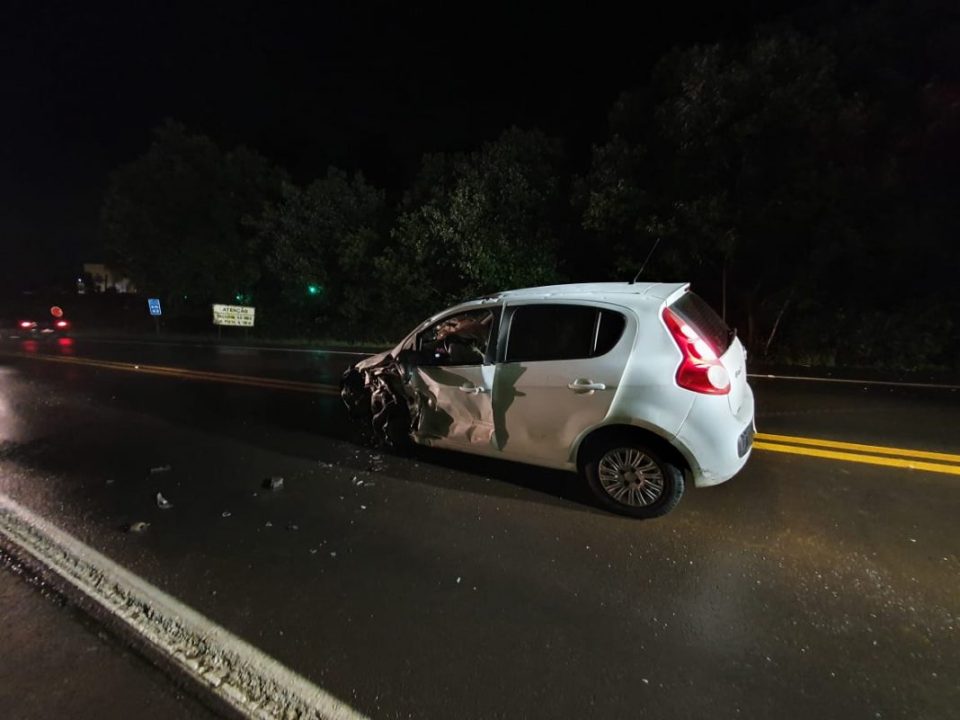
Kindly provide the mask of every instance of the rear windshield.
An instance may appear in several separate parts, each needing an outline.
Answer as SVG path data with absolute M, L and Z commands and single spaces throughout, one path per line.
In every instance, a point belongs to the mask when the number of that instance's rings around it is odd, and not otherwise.
M 718 356 L 722 356 L 728 349 L 732 341 L 734 334 L 721 317 L 701 298 L 693 292 L 687 292 L 671 305 L 669 309 L 687 323 L 706 341 L 714 348 Z

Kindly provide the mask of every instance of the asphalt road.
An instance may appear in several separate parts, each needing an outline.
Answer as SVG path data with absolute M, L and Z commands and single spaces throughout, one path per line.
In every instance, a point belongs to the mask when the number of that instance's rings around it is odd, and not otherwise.
M 140 656 L 124 647 L 120 640 L 104 630 L 43 583 L 38 582 L 9 556 L 0 556 L 0 637 L 4 650 L 0 655 L 0 707 L 6 720 L 47 720 L 53 718 L 68 718 L 72 720 L 100 720 L 106 717 L 135 718 L 139 720 L 169 720 L 173 718 L 196 720 L 213 720 L 216 716 L 196 699 L 160 674 Z
M 956 718 L 960 707 L 960 474 L 757 449 L 740 476 L 716 488 L 689 491 L 675 512 L 657 521 L 637 522 L 598 511 L 575 477 L 531 467 L 435 452 L 410 458 L 376 455 L 354 444 L 337 399 L 297 385 L 335 382 L 350 356 L 226 348 L 85 342 L 0 344 L 0 489 L 360 710 L 375 718 L 727 718 Z M 760 432 L 960 455 L 960 390 L 755 379 Z M 271 474 L 285 477 L 283 491 L 265 492 L 260 482 Z M 55 690 L 60 680 L 53 670 L 36 681 Z M 137 520 L 151 523 L 146 533 L 125 532 Z M 250 382 L 241 378 L 272 378 L 288 385 Z M 157 491 L 174 505 L 158 510 Z M 141 369 L 99 363 L 143 364 Z

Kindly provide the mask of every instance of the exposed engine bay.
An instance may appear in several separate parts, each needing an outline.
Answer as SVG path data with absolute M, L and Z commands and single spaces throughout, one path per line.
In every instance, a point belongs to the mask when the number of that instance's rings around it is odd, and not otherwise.
M 362 442 L 367 445 L 399 450 L 407 446 L 418 415 L 414 410 L 415 398 L 409 396 L 404 387 L 402 366 L 391 356 L 382 364 L 363 369 L 354 366 L 344 373 L 341 383 L 341 397 L 348 411 L 349 416 L 359 429 Z

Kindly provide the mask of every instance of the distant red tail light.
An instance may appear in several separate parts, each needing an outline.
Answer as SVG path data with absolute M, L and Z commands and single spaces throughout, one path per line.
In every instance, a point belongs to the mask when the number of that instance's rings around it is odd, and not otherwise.
M 730 390 L 730 381 L 729 374 L 720 361 L 715 350 L 700 335 L 694 328 L 669 309 L 665 307 L 662 316 L 683 357 L 677 372 L 676 379 L 679 386 L 699 393 L 718 395 L 728 394 Z
M 64 320 L 60 320 L 55 323 L 57 328 L 65 328 L 68 326 L 68 322 Z

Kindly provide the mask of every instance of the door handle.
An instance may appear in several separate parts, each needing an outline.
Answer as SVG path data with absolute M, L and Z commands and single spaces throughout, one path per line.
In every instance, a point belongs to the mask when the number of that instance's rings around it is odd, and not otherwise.
M 459 386 L 459 390 L 465 393 L 472 394 L 480 394 L 486 392 L 486 388 L 475 386 L 468 384 L 464 385 Z
M 568 389 L 575 391 L 586 391 L 605 390 L 607 386 L 603 383 L 598 383 L 583 379 L 578 379 L 568 384 Z

